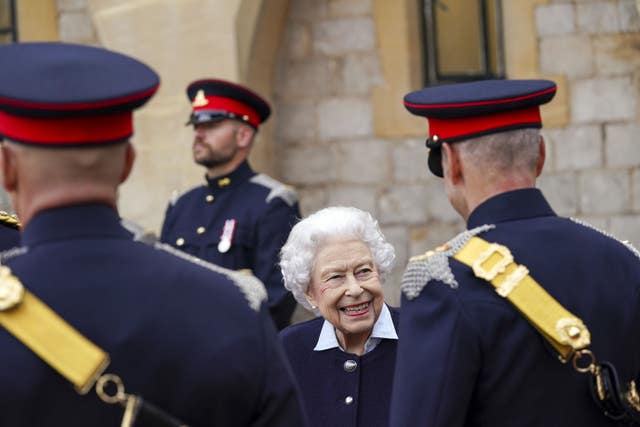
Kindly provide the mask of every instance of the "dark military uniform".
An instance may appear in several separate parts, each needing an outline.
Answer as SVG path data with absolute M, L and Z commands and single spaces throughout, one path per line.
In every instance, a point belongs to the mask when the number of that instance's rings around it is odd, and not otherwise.
M 602 414 L 592 400 L 586 375 L 577 373 L 568 365 L 563 365 L 541 336 L 508 301 L 498 295 L 489 283 L 475 277 L 469 267 L 449 257 L 443 262 L 431 262 L 425 286 L 416 297 L 414 283 L 403 283 L 401 327 L 403 334 L 399 347 L 392 407 L 391 425 L 443 427 L 468 426 L 600 426 L 615 425 Z M 488 200 L 474 210 L 468 220 L 468 231 L 484 225 L 496 226 L 478 235 L 485 240 L 502 244 L 510 249 L 516 261 L 529 269 L 531 276 L 564 306 L 583 320 L 591 332 L 592 350 L 599 359 L 613 362 L 624 381 L 640 376 L 640 255 L 631 248 L 592 229 L 568 219 L 556 216 L 538 189 L 528 189 L 504 193 Z
M 15 217 L 4 212 L 0 212 L 0 251 L 9 249 L 20 245 L 19 221 Z
M 393 371 L 396 359 L 397 339 L 382 339 L 374 349 L 360 356 L 346 352 L 337 347 L 318 351 L 314 350 L 325 321 L 321 316 L 308 321 L 296 324 L 280 332 L 284 347 L 300 387 L 310 426 L 388 427 L 390 395 L 393 382 Z M 399 309 L 389 307 L 389 314 L 398 335 Z
M 101 402 L 93 391 L 84 396 L 77 394 L 71 384 L 92 385 L 90 381 L 75 382 L 83 371 L 69 362 L 86 363 L 86 350 L 67 355 L 41 332 L 55 330 L 55 317 L 37 304 L 36 296 L 83 335 L 109 354 L 111 362 L 106 371 L 121 376 L 127 393 L 136 394 L 191 426 L 299 426 L 305 424 L 292 375 L 265 309 L 266 290 L 254 277 L 230 272 L 162 244 L 151 245 L 133 240 L 137 234 L 125 229 L 110 197 L 102 203 L 91 202 L 96 195 L 89 193 L 71 206 L 56 198 L 56 207 L 38 210 L 23 227 L 21 248 L 3 252 L 1 261 L 18 277 L 28 292 L 23 293 L 5 268 L 0 273 L 0 346 L 3 358 L 0 367 L 0 426 L 118 426 L 124 408 Z M 60 43 L 31 43 L 0 46 L 0 133 L 14 142 L 30 145 L 30 149 L 101 146 L 129 141 L 133 130 L 132 110 L 144 104 L 158 89 L 159 80 L 156 72 L 133 58 L 98 48 Z M 44 359 L 53 353 L 63 354 L 57 372 L 34 353 L 38 349 Z M 89 345 L 68 339 L 74 333 L 58 328 L 55 333 L 85 350 Z M 87 188 L 106 185 L 101 178 L 87 175 Z M 103 155 L 121 156 L 124 165 L 126 151 L 112 151 Z M 74 184 L 69 178 L 59 183 L 62 189 Z M 16 150 L 12 141 L 6 150 Z
M 632 247 L 579 222 L 556 216 L 540 191 L 528 185 L 534 182 L 536 169 L 523 169 L 520 176 L 515 164 L 503 166 L 509 177 L 501 181 L 499 168 L 491 172 L 495 181 L 488 180 L 486 191 L 493 195 L 474 208 L 467 218 L 467 230 L 439 248 L 412 259 L 403 277 L 401 329 L 404 333 L 398 349 L 390 425 L 399 427 L 518 426 L 614 426 L 591 396 L 590 377 L 559 361 L 557 347 L 568 352 L 588 346 L 587 332 L 577 326 L 581 318 L 591 334 L 591 349 L 599 361 L 609 361 L 616 367 L 621 381 L 627 382 L 640 376 L 640 254 Z M 549 102 L 557 89 L 553 82 L 541 80 L 492 80 L 429 88 L 406 95 L 404 104 L 412 113 L 429 118 L 429 170 L 445 179 L 454 205 L 464 212 L 463 202 L 471 203 L 464 191 L 474 191 L 466 186 L 464 168 L 482 155 L 440 160 L 443 143 L 455 145 L 480 136 L 504 131 L 542 127 L 539 105 Z M 549 336 L 559 336 L 552 346 L 531 323 L 547 324 Z M 478 253 L 465 257 L 479 241 Z M 546 290 L 567 312 L 545 295 Z M 581 359 L 579 366 L 588 366 L 588 357 Z M 530 323 L 516 307 L 530 315 Z M 541 168 L 543 158 L 537 158 L 537 168 Z M 539 155 L 543 155 L 542 147 L 536 144 Z M 534 161 L 529 152 L 523 159 Z M 575 325 L 567 330 L 561 328 L 570 323 Z M 443 164 L 452 167 L 446 174 Z M 477 144 L 492 142 L 473 140 Z
M 284 287 L 280 270 L 278 266 L 279 252 L 300 214 L 295 191 L 265 174 L 255 174 L 246 160 L 229 174 L 212 178 L 205 176 L 206 184 L 192 190 L 172 201 L 167 209 L 161 233 L 161 241 L 215 264 L 234 270 L 248 270 L 262 281 L 267 288 L 270 312 L 277 328 L 282 329 L 288 325 L 296 305 L 293 297 Z M 192 106 L 192 112 L 187 124 L 198 125 L 226 120 L 232 120 L 246 124 L 258 131 L 259 125 L 269 118 L 272 110 L 266 100 L 248 88 L 231 82 L 217 79 L 201 79 L 188 84 L 187 94 Z
M 180 258 L 160 248 L 133 241 L 114 210 L 104 205 L 83 205 L 42 212 L 29 222 L 24 231 L 22 251 L 4 261 L 29 289 L 78 330 L 110 354 L 112 362 L 108 370 L 121 376 L 128 391 L 141 396 L 192 426 L 304 426 L 291 374 L 270 322 L 264 322 L 265 312 L 251 309 L 246 293 L 252 298 L 250 289 L 244 289 L 229 278 Z M 0 345 L 3 363 L 0 367 L 0 426 L 110 426 L 119 425 L 122 407 L 101 403 L 95 395 L 81 396 L 60 376 L 5 330 L 0 328 Z
M 207 180 L 206 184 L 191 190 L 173 201 L 167 209 L 160 240 L 193 255 L 223 267 L 235 270 L 248 269 L 265 284 L 269 297 L 269 306 L 276 325 L 281 328 L 287 325 L 295 307 L 295 300 L 283 286 L 281 272 L 277 265 L 279 251 L 286 240 L 290 230 L 300 216 L 295 192 L 272 178 L 252 171 L 248 163 L 244 162 L 233 172 L 226 176 Z

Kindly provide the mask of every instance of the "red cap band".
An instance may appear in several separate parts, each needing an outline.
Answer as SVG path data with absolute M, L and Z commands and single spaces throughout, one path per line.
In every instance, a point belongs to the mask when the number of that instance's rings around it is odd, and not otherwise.
M 540 111 L 538 106 L 523 109 L 508 111 L 485 115 L 457 118 L 447 118 L 441 119 L 432 117 L 428 118 L 430 137 L 437 136 L 441 141 L 458 140 L 488 133 L 489 131 L 501 129 L 516 128 L 526 125 L 532 125 L 541 124 L 541 120 Z
M 252 125 L 257 128 L 261 122 L 259 114 L 254 109 L 243 103 L 230 98 L 225 97 L 205 95 L 207 103 L 203 105 L 198 105 L 193 107 L 194 112 L 200 111 L 219 110 L 235 114 L 242 118 L 243 116 L 247 116 L 247 121 Z
M 0 134 L 7 138 L 21 142 L 45 145 L 72 145 L 113 142 L 128 139 L 133 133 L 133 124 L 132 111 L 107 115 L 76 117 L 50 117 L 46 118 L 15 116 L 0 111 Z

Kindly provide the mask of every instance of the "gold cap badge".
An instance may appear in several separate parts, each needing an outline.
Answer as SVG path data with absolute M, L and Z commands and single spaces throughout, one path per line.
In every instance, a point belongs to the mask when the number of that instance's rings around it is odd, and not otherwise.
M 198 90 L 192 104 L 193 107 L 201 107 L 206 105 L 210 102 L 206 99 L 203 89 L 199 89 L 201 90 Z

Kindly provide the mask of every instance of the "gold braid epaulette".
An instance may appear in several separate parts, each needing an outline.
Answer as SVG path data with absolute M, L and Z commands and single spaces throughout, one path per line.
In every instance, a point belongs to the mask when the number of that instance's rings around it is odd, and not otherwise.
M 8 226 L 17 230 L 21 228 L 21 224 L 16 215 L 12 215 L 5 211 L 0 211 L 0 224 L 2 224 Z

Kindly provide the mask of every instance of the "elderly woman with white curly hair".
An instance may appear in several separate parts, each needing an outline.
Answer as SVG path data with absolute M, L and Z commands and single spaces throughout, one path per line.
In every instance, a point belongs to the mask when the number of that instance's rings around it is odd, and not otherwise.
M 384 304 L 382 284 L 393 265 L 395 257 L 394 249 L 385 239 L 373 217 L 367 212 L 351 207 L 330 207 L 314 213 L 294 226 L 282 250 L 280 263 L 286 288 L 290 290 L 300 304 L 322 316 L 287 328 L 280 335 L 300 387 L 310 426 L 369 426 L 387 426 L 397 344 L 398 311 Z

